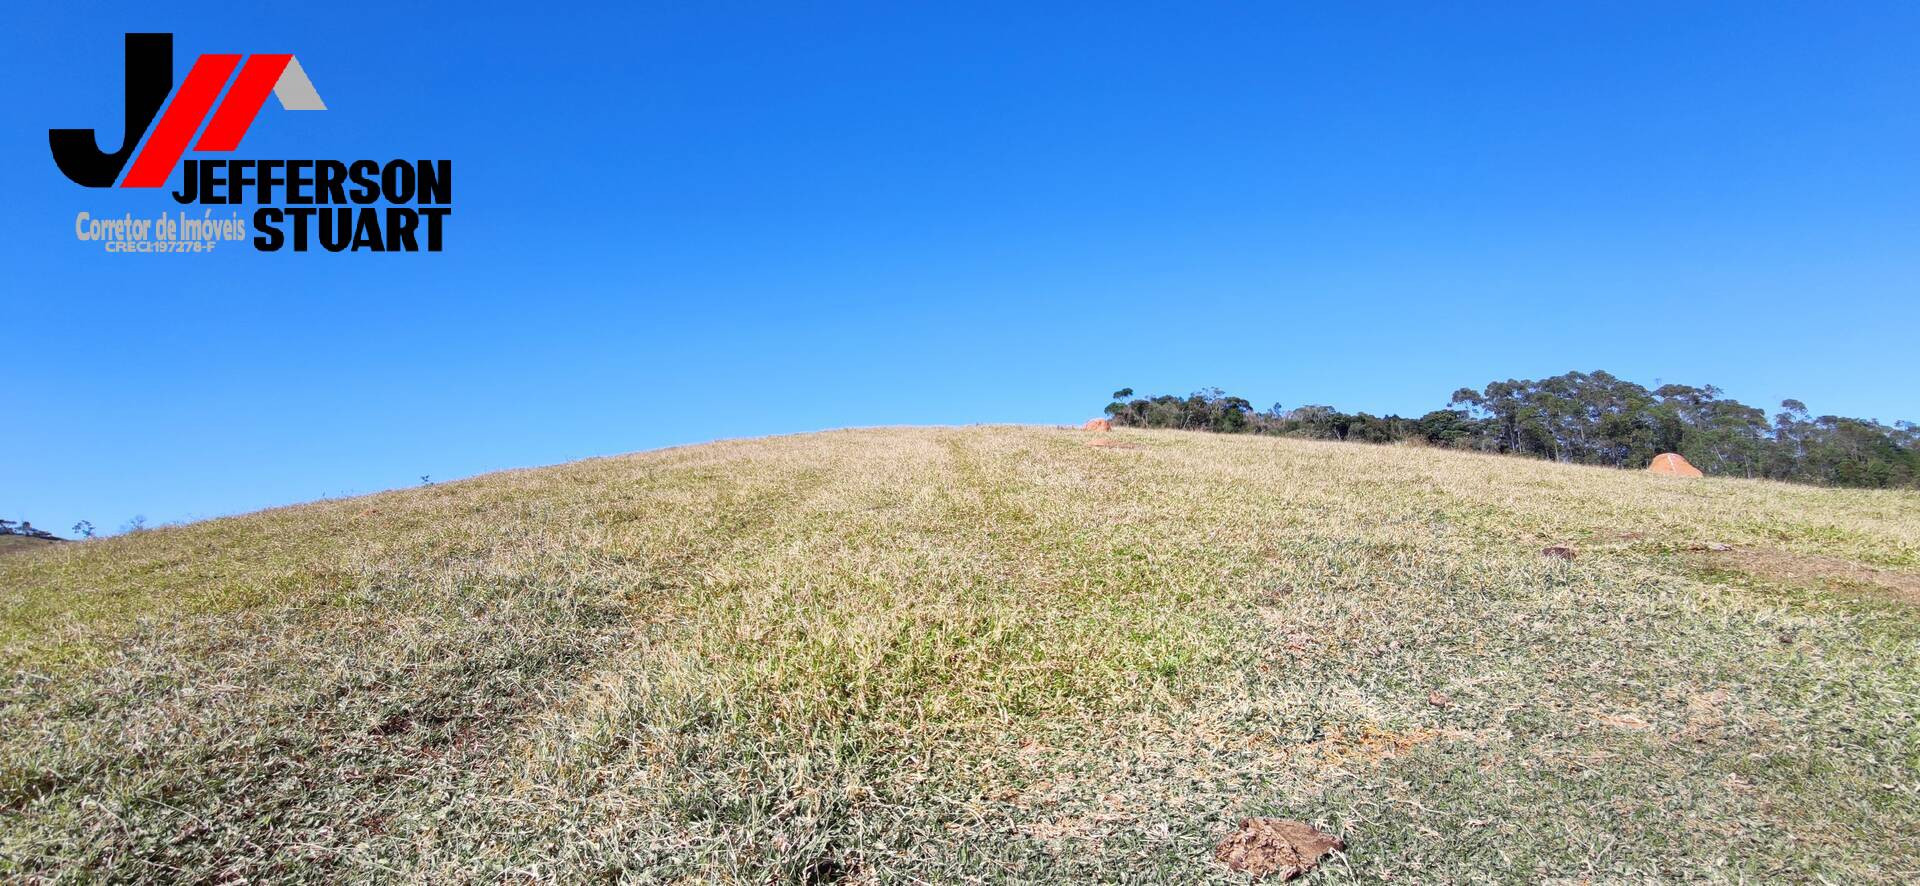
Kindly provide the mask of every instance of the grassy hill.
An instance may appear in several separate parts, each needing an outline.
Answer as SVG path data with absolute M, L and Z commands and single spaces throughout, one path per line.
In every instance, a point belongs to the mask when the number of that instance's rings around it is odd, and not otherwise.
M 1097 448 L 1085 432 L 1029 428 L 860 430 L 706 445 L 522 471 L 35 550 L 0 558 L 0 880 L 76 874 L 151 880 L 685 878 L 757 882 L 1233 880 L 1212 848 L 1245 815 L 1299 818 L 1345 836 L 1349 848 L 1311 876 L 1328 881 L 1751 879 L 1911 882 L 1920 866 L 1920 494 L 1697 480 L 1430 450 L 1164 432 L 1118 432 Z
M 54 540 L 22 535 L 5 534 L 0 536 L 0 555 L 37 549 L 59 543 Z

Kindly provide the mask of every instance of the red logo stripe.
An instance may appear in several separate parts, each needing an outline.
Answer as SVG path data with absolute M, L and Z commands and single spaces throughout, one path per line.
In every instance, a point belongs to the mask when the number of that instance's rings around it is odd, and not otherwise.
M 120 187 L 158 187 L 163 186 L 213 103 L 240 60 L 240 55 L 212 54 L 200 56 L 132 164 Z
M 273 89 L 292 56 L 288 54 L 257 54 L 249 56 L 193 149 L 197 151 L 231 151 L 237 148 L 267 97 Z

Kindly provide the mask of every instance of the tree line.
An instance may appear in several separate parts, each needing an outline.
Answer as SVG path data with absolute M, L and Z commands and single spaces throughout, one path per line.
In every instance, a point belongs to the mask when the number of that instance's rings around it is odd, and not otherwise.
M 1812 414 L 1801 401 L 1786 399 L 1770 420 L 1763 410 L 1724 397 L 1717 387 L 1668 384 L 1653 389 L 1598 371 L 1569 373 L 1544 379 L 1493 381 L 1479 390 L 1464 387 L 1454 391 L 1447 406 L 1416 418 L 1344 412 L 1326 404 L 1256 410 L 1249 401 L 1210 387 L 1184 397 L 1169 395 L 1136 397 L 1131 388 L 1115 392 L 1105 412 L 1114 425 L 1275 435 L 1372 443 L 1414 442 L 1437 446 L 1542 458 L 1569 463 L 1644 469 L 1660 452 L 1678 452 L 1706 474 L 1762 478 L 1836 486 L 1882 488 L 1920 488 L 1920 426 L 1903 420 L 1890 426 L 1872 420 Z
M 47 531 L 34 527 L 30 521 L 15 521 L 0 519 L 0 535 L 12 535 L 51 541 L 59 541 L 63 540 Z

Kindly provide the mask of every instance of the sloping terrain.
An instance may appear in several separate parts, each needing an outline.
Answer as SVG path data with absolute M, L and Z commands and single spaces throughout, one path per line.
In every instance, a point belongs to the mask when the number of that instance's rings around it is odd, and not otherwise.
M 39 549 L 59 542 L 54 540 L 30 536 L 9 534 L 0 534 L 0 555 Z
M 1920 569 L 1920 495 L 1677 478 L 1441 451 L 1166 432 L 1115 432 L 1105 448 L 1077 429 L 866 429 L 707 445 L 530 470 L 65 545 L 0 558 L 0 879 L 271 880 L 718 880 L 736 882 L 1245 881 L 1214 860 L 1214 847 L 1248 815 L 1299 819 L 1345 838 L 1313 881 L 1804 880 L 1899 882 L 1920 878 L 1920 619 L 1910 589 Z

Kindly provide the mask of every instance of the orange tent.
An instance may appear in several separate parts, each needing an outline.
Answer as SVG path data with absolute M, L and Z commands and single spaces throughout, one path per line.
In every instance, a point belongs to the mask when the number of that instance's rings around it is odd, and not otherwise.
M 1085 423 L 1083 427 L 1085 430 L 1105 432 L 1111 431 L 1112 427 L 1110 421 L 1106 419 L 1092 419 Z
M 1702 472 L 1689 463 L 1683 456 L 1675 453 L 1663 453 L 1654 458 L 1648 469 L 1652 473 L 1671 476 L 1695 478 L 1702 477 Z

